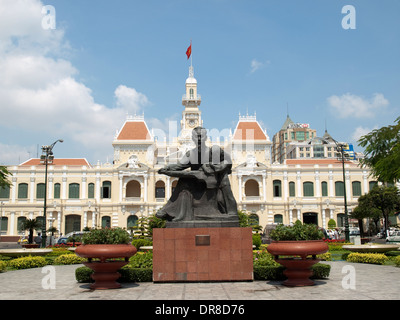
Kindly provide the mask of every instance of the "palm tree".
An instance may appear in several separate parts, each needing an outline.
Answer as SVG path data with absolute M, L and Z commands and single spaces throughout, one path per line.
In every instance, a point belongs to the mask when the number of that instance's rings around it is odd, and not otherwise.
M 21 224 L 20 230 L 25 231 L 25 230 L 29 230 L 29 232 L 28 243 L 31 244 L 33 243 L 33 230 L 41 230 L 42 226 L 41 222 L 35 219 L 25 219 Z

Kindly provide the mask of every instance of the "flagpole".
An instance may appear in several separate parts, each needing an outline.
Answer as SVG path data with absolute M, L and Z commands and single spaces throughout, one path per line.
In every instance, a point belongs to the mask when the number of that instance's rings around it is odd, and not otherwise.
M 192 39 L 191 41 L 191 45 L 190 43 L 191 49 L 191 67 L 193 67 L 192 64 L 192 60 L 193 54 L 192 53 L 193 49 L 192 44 Z

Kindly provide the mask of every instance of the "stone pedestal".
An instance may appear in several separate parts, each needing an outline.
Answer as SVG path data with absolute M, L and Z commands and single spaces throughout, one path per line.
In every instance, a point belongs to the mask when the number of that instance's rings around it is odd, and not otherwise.
M 253 273 L 252 234 L 252 228 L 226 227 L 228 228 L 209 227 L 211 228 L 175 228 L 153 229 L 153 282 L 200 282 L 223 281 L 253 281 Z

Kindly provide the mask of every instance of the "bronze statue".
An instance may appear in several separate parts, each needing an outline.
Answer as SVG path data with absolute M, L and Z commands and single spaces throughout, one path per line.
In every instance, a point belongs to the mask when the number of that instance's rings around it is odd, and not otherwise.
M 158 172 L 172 177 L 179 177 L 178 183 L 166 205 L 156 213 L 157 217 L 171 221 L 173 223 L 181 221 L 213 221 L 232 222 L 229 226 L 238 225 L 238 221 L 237 204 L 232 192 L 228 176 L 231 172 L 232 162 L 229 154 L 217 146 L 207 147 L 205 144 L 207 137 L 206 129 L 197 126 L 192 132 L 192 138 L 196 145 L 196 147 L 188 152 L 181 158 L 177 164 L 171 164 L 159 170 Z M 190 168 L 190 171 L 184 170 Z

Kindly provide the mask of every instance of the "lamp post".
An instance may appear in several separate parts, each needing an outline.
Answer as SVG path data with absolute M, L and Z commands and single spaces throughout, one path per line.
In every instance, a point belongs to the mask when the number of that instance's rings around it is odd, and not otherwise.
M 52 164 L 54 159 L 53 153 L 52 150 L 56 143 L 58 142 L 63 143 L 63 140 L 59 139 L 49 146 L 42 146 L 42 154 L 40 159 L 40 163 L 45 165 L 45 180 L 44 201 L 44 224 L 42 227 L 42 247 L 46 247 L 46 237 L 47 239 L 46 231 L 47 219 L 46 215 L 47 207 L 47 182 L 48 164 Z
M 343 178 L 344 196 L 345 217 L 345 238 L 346 242 L 350 242 L 349 231 L 348 211 L 347 204 L 347 195 L 346 188 L 345 173 L 345 169 L 344 164 L 346 155 L 348 158 L 348 155 L 344 148 L 345 145 L 336 141 L 335 141 L 337 147 L 336 148 L 337 150 L 340 154 L 340 159 L 342 163 Z

